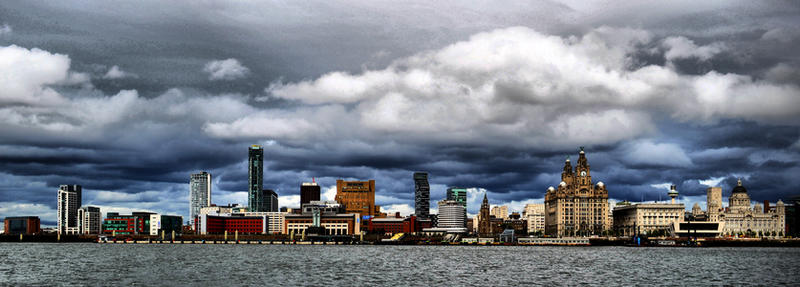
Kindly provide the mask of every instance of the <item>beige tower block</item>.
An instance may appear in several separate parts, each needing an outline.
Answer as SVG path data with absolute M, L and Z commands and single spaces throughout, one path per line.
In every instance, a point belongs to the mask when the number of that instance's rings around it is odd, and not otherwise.
M 721 211 L 722 207 L 722 187 L 708 187 L 707 190 L 707 212 L 709 221 L 719 221 L 719 215 Z

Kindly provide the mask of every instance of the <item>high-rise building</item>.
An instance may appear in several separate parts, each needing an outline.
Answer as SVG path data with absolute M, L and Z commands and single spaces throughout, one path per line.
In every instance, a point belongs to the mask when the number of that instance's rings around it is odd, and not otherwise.
M 319 201 L 320 199 L 321 188 L 313 179 L 311 183 L 305 182 L 301 184 L 300 197 L 301 195 L 300 204 L 301 209 L 302 205 L 310 203 L 312 201 Z
M 481 235 L 489 235 L 493 234 L 491 223 L 491 219 L 487 194 L 485 192 L 484 197 L 479 213 L 478 234 Z
M 262 194 L 263 200 L 263 211 L 261 212 L 277 212 L 279 211 L 278 202 L 278 197 L 277 193 L 273 190 L 269 189 L 264 189 Z
M 438 208 L 439 212 L 438 221 L 438 228 L 465 228 L 465 223 L 466 221 L 464 207 L 461 203 L 453 200 L 443 200 L 438 202 Z
M 496 206 L 492 207 L 491 211 L 491 215 L 495 216 L 495 218 L 504 219 L 504 220 L 508 218 L 509 214 L 508 210 L 508 206 L 502 205 L 504 206 Z
M 194 221 L 200 213 L 200 208 L 211 206 L 211 174 L 204 171 L 199 173 L 191 174 L 189 186 L 190 196 L 190 220 L 193 227 L 194 225 Z
M 263 195 L 263 150 L 261 146 L 257 145 L 252 145 L 249 149 L 248 174 L 248 205 L 249 211 L 260 212 L 265 212 L 269 211 L 267 206 L 264 204 L 265 202 Z
M 58 203 L 57 212 L 58 220 L 57 224 L 58 226 L 58 232 L 62 234 L 79 234 L 78 223 L 78 215 L 77 213 L 78 209 L 81 205 L 82 199 L 81 200 L 82 188 L 80 185 L 61 185 L 58 190 Z
M 458 202 L 467 209 L 467 190 L 464 188 L 455 187 L 451 187 L 447 189 L 446 199 L 449 200 L 453 200 Z
M 415 172 L 413 175 L 415 186 L 415 214 L 418 218 L 425 219 L 429 218 L 430 212 L 430 188 L 428 180 L 428 172 Z
M 378 213 L 379 207 L 375 206 L 375 180 L 361 181 L 346 181 L 339 179 L 341 180 L 337 180 L 337 193 L 335 197 L 335 201 L 345 206 L 346 213 L 357 213 L 361 216 L 374 216 Z
M 91 206 L 85 206 L 77 209 L 78 223 L 78 229 L 80 234 L 100 234 L 101 232 L 102 219 L 100 209 L 99 207 Z
M 608 219 L 608 192 L 603 182 L 598 182 L 595 186 L 592 182 L 590 166 L 587 161 L 583 148 L 581 148 L 577 164 L 574 171 L 568 158 L 566 161 L 561 176 L 562 180 L 559 184 L 557 189 L 553 187 L 549 187 L 545 196 L 545 233 L 554 236 L 586 236 L 594 234 L 598 235 L 611 228 L 607 225 Z

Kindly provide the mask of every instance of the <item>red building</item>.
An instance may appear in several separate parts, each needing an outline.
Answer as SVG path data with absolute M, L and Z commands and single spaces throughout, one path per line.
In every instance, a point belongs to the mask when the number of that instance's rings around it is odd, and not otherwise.
M 396 217 L 392 218 L 372 218 L 366 222 L 366 227 L 369 232 L 396 233 L 405 233 L 420 232 L 424 228 L 430 228 L 432 224 L 430 220 L 421 220 L 414 216 L 410 216 L 405 218 Z
M 4 234 L 35 234 L 41 232 L 40 223 L 40 219 L 35 216 L 28 216 L 24 217 L 6 217 L 4 220 Z
M 200 220 L 196 221 L 196 228 L 200 234 L 219 234 L 227 232 L 229 233 L 233 233 L 237 232 L 241 234 L 262 234 L 267 233 L 268 223 L 266 216 L 228 216 L 200 215 Z

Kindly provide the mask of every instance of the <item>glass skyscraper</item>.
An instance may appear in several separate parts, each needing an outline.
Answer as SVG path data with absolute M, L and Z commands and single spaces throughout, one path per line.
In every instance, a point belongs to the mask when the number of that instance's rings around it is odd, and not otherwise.
M 428 181 L 428 172 L 415 172 L 413 175 L 415 186 L 415 216 L 422 218 L 429 218 L 430 208 L 430 187 Z
M 191 174 L 189 186 L 190 194 L 190 219 L 192 226 L 194 226 L 194 222 L 199 214 L 202 207 L 206 207 L 211 205 L 211 174 L 207 172 L 201 172 L 199 173 Z
M 248 190 L 248 209 L 252 212 L 266 212 L 270 211 L 268 207 L 265 204 L 263 189 L 263 150 L 261 146 L 257 145 L 252 145 L 249 149 L 249 158 L 248 169 L 249 173 Z

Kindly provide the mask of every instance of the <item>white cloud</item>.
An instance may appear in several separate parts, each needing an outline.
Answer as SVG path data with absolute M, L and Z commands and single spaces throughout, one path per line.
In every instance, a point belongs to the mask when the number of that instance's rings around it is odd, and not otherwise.
M 0 29 L 0 36 L 8 34 L 11 34 L 13 30 L 12 31 L 12 27 L 7 24 L 3 24 L 2 28 L 1 26 Z
M 724 177 L 711 177 L 711 178 L 704 180 L 698 180 L 699 183 L 710 187 L 714 187 L 719 186 L 719 184 L 726 178 Z
M 693 164 L 691 160 L 686 154 L 681 147 L 676 144 L 668 143 L 654 143 L 650 141 L 641 141 L 628 145 L 625 149 L 625 153 L 622 158 L 629 164 L 638 164 L 671 167 L 687 167 Z
M 138 75 L 130 73 L 124 71 L 116 65 L 114 65 L 109 69 L 103 77 L 103 79 L 119 79 L 129 77 L 135 78 L 139 76 Z
M 0 87 L 0 104 L 56 105 L 63 104 L 65 99 L 49 86 L 67 82 L 71 79 L 69 74 L 70 60 L 68 56 L 60 54 L 54 54 L 35 48 L 30 50 L 14 45 L 4 47 L 0 47 L 0 75 Z
M 715 55 L 728 49 L 722 42 L 715 42 L 708 45 L 698 46 L 691 40 L 681 36 L 669 37 L 663 40 L 662 45 L 666 50 L 665 57 L 669 62 L 676 59 L 692 58 L 696 58 L 703 61 L 711 59 Z
M 209 73 L 209 80 L 233 80 L 243 78 L 249 74 L 249 69 L 241 64 L 238 60 L 233 58 L 222 60 L 217 60 L 211 61 L 206 64 L 203 69 L 204 72 Z
M 288 195 L 280 196 L 279 194 L 278 199 L 279 207 L 300 208 L 300 195 Z
M 41 221 L 46 221 L 53 222 L 57 221 L 57 210 L 54 209 L 47 205 L 42 204 L 26 203 L 4 202 L 0 202 L 0 213 L 3 217 L 22 216 L 38 216 Z
M 399 212 L 401 216 L 407 216 L 414 213 L 415 209 L 411 206 L 408 204 L 390 204 L 392 205 L 387 205 L 381 206 L 381 212 L 387 213 L 387 216 L 394 216 L 395 212 Z
M 789 43 L 800 35 L 800 33 L 795 29 L 789 29 L 781 27 L 779 28 L 774 28 L 769 30 L 762 35 L 761 40 L 768 41 L 774 41 L 782 43 Z

